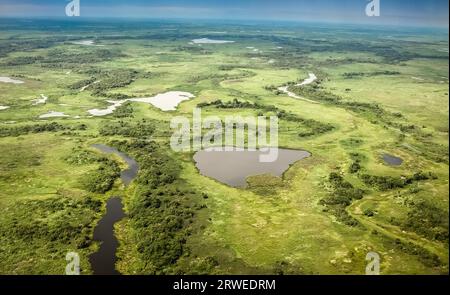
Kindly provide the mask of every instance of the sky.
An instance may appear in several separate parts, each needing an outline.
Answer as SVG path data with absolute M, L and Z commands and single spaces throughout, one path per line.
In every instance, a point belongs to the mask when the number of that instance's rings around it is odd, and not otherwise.
M 352 23 L 388 25 L 448 27 L 448 18 L 449 0 L 380 0 L 380 17 L 368 17 L 365 12 L 366 6 L 371 0 L 116 0 L 80 0 L 80 18 L 97 17 L 172 18 L 205 19 L 238 20 L 268 20 Z M 65 17 L 65 7 L 71 0 L 0 0 L 0 17 Z

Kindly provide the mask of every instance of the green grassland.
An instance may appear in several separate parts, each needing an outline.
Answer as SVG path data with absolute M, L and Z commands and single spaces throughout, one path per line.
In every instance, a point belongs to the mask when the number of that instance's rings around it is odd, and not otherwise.
M 405 29 L 393 32 L 386 29 L 345 27 L 338 29 L 304 24 L 279 26 L 169 23 L 161 22 L 98 23 L 94 20 L 87 27 L 80 23 L 36 20 L 31 24 L 0 19 L 0 75 L 22 80 L 23 84 L 0 83 L 0 105 L 11 107 L 0 112 L 0 274 L 64 274 L 66 252 L 80 252 L 82 274 L 91 274 L 88 256 L 99 247 L 92 240 L 93 228 L 105 211 L 105 203 L 109 196 L 122 195 L 128 216 L 115 226 L 119 242 L 117 270 L 128 274 L 365 274 L 367 252 L 373 251 L 381 254 L 381 274 L 448 274 L 449 173 L 448 168 L 448 31 Z M 178 115 L 192 116 L 192 109 L 200 105 L 204 116 L 281 114 L 279 139 L 281 147 L 308 150 L 313 156 L 296 163 L 280 178 L 267 175 L 248 178 L 249 189 L 235 189 L 199 174 L 191 154 L 170 151 L 170 119 Z M 125 110 L 103 117 L 90 117 L 87 110 L 108 107 L 107 101 L 128 97 L 147 97 L 172 90 L 190 92 L 197 97 L 179 105 L 176 111 L 164 112 L 147 104 L 133 103 Z M 100 154 L 89 146 L 95 143 L 109 144 L 134 157 L 141 167 L 138 178 L 126 189 L 115 174 L 114 167 L 126 167 L 120 159 Z M 277 87 L 307 78 L 309 73 L 315 73 L 319 80 L 301 89 L 291 86 L 291 90 L 309 100 L 294 99 L 276 91 Z M 228 44 L 190 44 L 191 39 L 205 38 L 236 41 Z M 381 159 L 384 152 L 404 159 L 402 166 L 389 166 Z M 38 117 L 50 111 L 63 112 L 70 117 L 43 119 Z M 243 103 L 233 107 L 220 107 L 211 102 L 218 101 Z M 95 40 L 97 46 L 75 45 L 76 40 Z M 88 179 L 100 179 L 106 183 L 101 188 L 92 186 Z M 32 105 L 41 94 L 49 97 L 45 104 Z

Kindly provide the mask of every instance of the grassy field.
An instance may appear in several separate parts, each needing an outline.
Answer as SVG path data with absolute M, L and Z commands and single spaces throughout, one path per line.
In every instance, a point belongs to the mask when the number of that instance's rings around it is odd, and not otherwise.
M 269 27 L 245 24 L 239 25 L 170 23 L 166 22 L 128 23 L 125 27 L 111 21 L 94 30 L 77 23 L 37 20 L 30 23 L 0 20 L 0 76 L 22 80 L 24 84 L 0 83 L 0 106 L 10 107 L 0 111 L 0 210 L 5 213 L 0 216 L 0 274 L 63 274 L 65 267 L 65 254 L 72 250 L 81 254 L 82 274 L 91 274 L 88 258 L 99 246 L 92 241 L 93 228 L 104 213 L 106 200 L 113 195 L 122 195 L 128 217 L 115 225 L 119 243 L 117 270 L 125 274 L 200 274 L 365 274 L 367 252 L 380 253 L 382 274 L 448 274 L 448 179 L 448 132 L 449 116 L 448 93 L 448 31 L 390 31 L 349 27 L 338 29 L 304 24 Z M 280 119 L 280 147 L 308 150 L 313 156 L 296 163 L 280 179 L 271 176 L 251 177 L 247 190 L 229 187 L 199 173 L 190 153 L 174 153 L 169 148 L 170 119 L 178 115 L 192 116 L 193 107 L 219 100 L 225 103 L 235 100 L 274 108 L 289 113 L 293 119 Z M 134 184 L 125 189 L 118 178 L 112 178 L 106 191 L 96 192 L 86 185 L 86 179 L 98 175 L 106 162 L 125 167 L 119 158 L 101 155 L 89 146 L 95 143 L 115 145 L 135 158 L 143 168 Z M 120 116 L 91 117 L 87 110 L 110 106 L 106 101 L 134 97 L 149 97 L 169 91 L 187 91 L 196 97 L 180 104 L 176 111 L 164 112 L 148 104 L 134 103 Z M 268 110 L 248 107 L 224 108 L 208 105 L 202 108 L 204 116 L 271 114 Z M 313 72 L 319 79 L 302 89 L 290 88 L 310 101 L 292 98 L 276 91 L 277 87 L 306 79 Z M 226 44 L 192 44 L 191 39 L 205 38 L 234 41 Z M 389 166 L 382 159 L 383 153 L 403 158 L 402 166 Z M 51 111 L 63 112 L 67 117 L 42 119 L 38 117 Z M 97 46 L 77 45 L 73 41 L 94 40 Z M 331 130 L 321 131 L 310 123 L 333 126 Z M 34 104 L 41 94 L 49 98 L 44 104 Z M 160 165 L 159 172 L 152 171 L 153 163 Z

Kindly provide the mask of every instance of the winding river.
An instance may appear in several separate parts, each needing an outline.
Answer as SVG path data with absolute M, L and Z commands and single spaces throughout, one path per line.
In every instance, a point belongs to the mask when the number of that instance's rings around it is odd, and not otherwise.
M 287 86 L 283 86 L 278 88 L 278 90 L 286 94 L 290 97 L 297 99 L 303 100 L 312 103 L 319 104 L 319 102 L 315 101 L 302 97 L 301 97 L 294 93 L 290 91 L 289 90 L 289 85 Z M 309 77 L 302 82 L 295 85 L 299 87 L 311 84 L 312 83 L 317 80 L 317 76 L 313 73 L 309 73 Z
M 120 275 L 120 273 L 114 268 L 117 261 L 116 252 L 118 245 L 118 241 L 114 234 L 114 224 L 126 216 L 125 215 L 120 197 L 112 197 L 107 201 L 106 208 L 106 213 L 99 222 L 94 230 L 94 241 L 101 242 L 100 248 L 97 252 L 90 255 L 89 259 L 94 275 Z M 129 185 L 131 182 L 137 175 L 139 167 L 136 161 L 127 155 L 114 148 L 100 144 L 96 144 L 91 146 L 106 154 L 115 154 L 128 164 L 128 168 L 122 171 L 120 178 L 125 185 Z

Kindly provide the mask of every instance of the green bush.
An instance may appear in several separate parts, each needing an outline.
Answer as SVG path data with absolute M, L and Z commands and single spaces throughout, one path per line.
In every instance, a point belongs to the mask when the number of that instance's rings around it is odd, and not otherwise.
M 394 189 L 403 188 L 413 183 L 420 181 L 428 180 L 437 178 L 437 176 L 430 172 L 426 173 L 422 172 L 416 172 L 411 176 L 405 177 L 381 176 L 364 174 L 360 175 L 361 180 L 367 185 L 375 187 L 381 191 L 385 191 Z
M 372 209 L 368 209 L 364 210 L 363 214 L 368 217 L 372 217 L 376 214 L 375 213 Z
M 362 198 L 364 194 L 364 191 L 358 188 L 356 188 L 350 183 L 344 180 L 344 178 L 337 173 L 333 172 L 329 174 L 328 180 L 332 187 L 332 192 L 326 197 L 320 200 L 320 205 L 321 204 L 327 207 L 327 211 L 335 215 L 337 219 L 345 224 L 351 226 L 355 226 L 359 223 L 347 213 L 346 207 L 350 205 L 353 200 L 357 200 Z
M 2 213 L 0 217 L 0 244 L 5 245 L 20 245 L 19 241 L 27 245 L 27 248 L 37 252 L 36 247 L 51 247 L 59 244 L 72 245 L 79 249 L 88 247 L 91 243 L 91 237 L 93 230 L 93 224 L 96 218 L 96 214 L 101 210 L 102 202 L 89 197 L 85 197 L 76 199 L 62 196 L 58 196 L 40 200 L 27 200 L 15 202 L 13 206 L 2 209 Z M 0 250 L 0 259 L 2 254 Z
M 83 148 L 79 146 L 77 147 L 72 149 L 72 151 L 69 156 L 65 157 L 64 160 L 68 163 L 72 165 L 82 165 L 91 164 L 96 162 L 99 161 L 99 157 L 94 153 Z
M 360 171 L 362 167 L 361 166 L 359 162 L 354 162 L 350 165 L 349 169 L 349 173 L 355 174 L 356 173 Z
M 412 209 L 408 213 L 407 218 L 401 226 L 406 230 L 413 231 L 429 239 L 437 240 L 443 242 L 448 243 L 449 239 L 449 233 L 448 231 L 449 227 L 448 212 L 437 207 L 429 202 L 421 201 L 411 203 Z
M 98 169 L 92 171 L 84 176 L 81 181 L 83 188 L 90 192 L 103 194 L 111 189 L 115 181 L 120 175 L 121 170 L 119 166 L 116 162 L 111 160 L 105 159 Z
M 113 122 L 106 122 L 102 123 L 99 129 L 100 136 L 113 136 L 118 135 L 126 137 L 131 137 L 140 138 L 152 136 L 155 131 L 155 125 L 156 125 L 153 121 L 144 119 L 139 122 L 133 123 L 123 121 Z
M 127 102 L 117 108 L 116 109 L 113 114 L 113 117 L 118 118 L 131 118 L 135 117 L 133 115 L 134 108 L 133 110 L 132 104 L 131 102 Z

